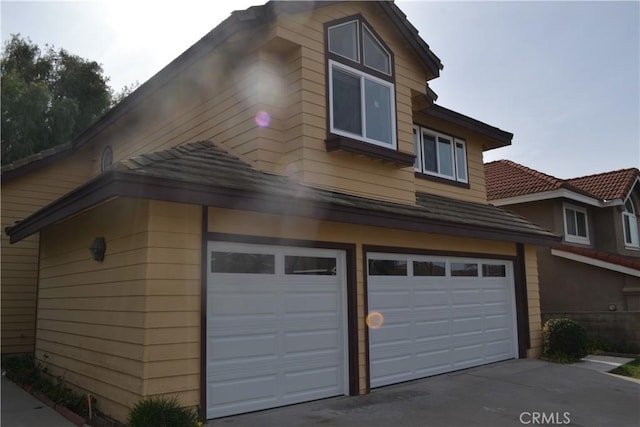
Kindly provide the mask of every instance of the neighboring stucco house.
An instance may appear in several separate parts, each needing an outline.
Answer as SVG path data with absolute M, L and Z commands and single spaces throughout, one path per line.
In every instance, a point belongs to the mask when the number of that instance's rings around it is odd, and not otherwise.
M 501 160 L 485 164 L 488 200 L 493 204 L 507 209 L 535 223 L 564 236 L 562 244 L 554 248 L 540 247 L 538 253 L 541 306 L 543 313 L 592 312 L 640 312 L 640 241 L 639 237 L 640 175 L 637 167 L 563 180 L 545 174 L 508 160 Z M 635 323 L 633 336 L 637 335 L 640 323 Z M 640 341 L 640 335 L 630 341 Z M 610 329 L 615 326 L 603 325 Z
M 425 83 L 439 76 L 442 64 L 393 2 L 273 2 L 233 14 L 118 105 L 70 145 L 2 169 L 3 221 L 12 245 L 3 236 L 3 320 L 25 335 L 11 350 L 30 351 L 66 381 L 96 396 L 100 409 L 121 420 L 141 397 L 177 394 L 184 405 L 198 405 L 206 419 L 333 396 L 363 394 L 376 387 L 512 358 L 539 356 L 541 341 L 536 245 L 556 244 L 560 236 L 487 203 L 482 152 L 511 144 L 512 134 L 435 104 L 435 95 Z M 20 303 L 5 314 L 6 294 Z

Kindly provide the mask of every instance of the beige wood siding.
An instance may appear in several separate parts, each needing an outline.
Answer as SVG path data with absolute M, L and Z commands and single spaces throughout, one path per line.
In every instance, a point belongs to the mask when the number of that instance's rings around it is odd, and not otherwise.
M 360 378 L 360 391 L 364 393 L 366 385 L 365 335 L 364 288 L 363 254 L 362 244 L 462 252 L 471 252 L 515 256 L 515 245 L 511 243 L 413 232 L 340 223 L 254 213 L 222 209 L 209 208 L 209 231 L 215 232 L 332 242 L 357 244 L 357 293 L 359 350 Z M 527 250 L 527 272 L 530 285 L 529 292 L 530 314 L 535 321 L 536 311 L 538 322 L 532 331 L 532 338 L 539 336 L 539 307 L 537 293 L 537 283 L 536 270 L 528 268 L 532 261 L 535 269 L 535 251 Z
M 150 201 L 148 233 L 147 296 L 145 314 L 145 333 L 143 391 L 144 396 L 167 395 L 173 396 L 178 394 L 182 404 L 190 406 L 198 406 L 200 397 L 200 303 L 202 242 L 201 231 L 202 208 L 198 206 Z
M 125 419 L 129 408 L 144 394 L 143 382 L 146 329 L 146 310 L 157 302 L 147 295 L 147 270 L 149 235 L 147 228 L 148 201 L 116 199 L 66 221 L 49 227 L 42 232 L 36 344 L 36 357 L 51 370 L 52 374 L 58 376 L 81 390 L 88 390 L 96 397 L 98 408 L 119 419 Z M 95 237 L 104 237 L 107 245 L 105 261 L 101 263 L 93 260 L 88 249 Z
M 1 344 L 2 354 L 32 352 L 34 348 L 39 236 L 34 235 L 16 244 L 10 244 L 8 237 L 4 232 L 5 228 L 26 217 L 81 184 L 88 178 L 90 159 L 83 153 L 79 153 L 75 159 L 66 159 L 38 169 L 23 176 L 2 182 L 1 224 L 2 228 L 1 298 Z
M 531 348 L 527 351 L 527 357 L 532 358 L 537 358 L 541 355 L 542 349 L 542 335 L 540 302 L 539 283 L 537 256 L 537 249 L 535 246 L 525 245 L 525 263 L 529 317 L 530 337 Z

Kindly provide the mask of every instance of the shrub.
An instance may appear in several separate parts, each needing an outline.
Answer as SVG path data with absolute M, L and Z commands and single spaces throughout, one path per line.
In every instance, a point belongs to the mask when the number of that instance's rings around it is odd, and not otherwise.
M 130 427 L 194 427 L 198 425 L 198 415 L 195 408 L 185 408 L 180 406 L 177 397 L 170 398 L 164 397 L 154 397 L 141 400 L 133 407 L 128 416 L 127 423 Z
M 588 342 L 585 328 L 577 322 L 566 318 L 560 319 L 551 319 L 546 322 L 543 328 L 543 356 L 549 359 L 556 359 L 568 362 L 571 362 L 579 360 L 587 355 L 587 348 Z
M 66 386 L 62 377 L 58 377 L 54 380 L 49 374 L 48 368 L 41 366 L 32 355 L 7 357 L 3 362 L 3 367 L 9 379 L 22 386 L 28 387 L 31 391 L 42 393 L 58 405 L 63 406 L 79 414 L 83 415 L 88 413 L 88 403 L 83 395 L 76 393 Z M 95 405 L 95 400 L 92 396 L 92 404 Z M 43 357 L 47 359 L 46 353 Z

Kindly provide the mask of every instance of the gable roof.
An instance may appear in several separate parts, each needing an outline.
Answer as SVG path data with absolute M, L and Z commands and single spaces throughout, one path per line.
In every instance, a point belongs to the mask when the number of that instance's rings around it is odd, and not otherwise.
M 487 195 L 487 199 L 491 201 L 497 201 L 531 195 L 539 195 L 539 199 L 569 196 L 578 200 L 597 205 L 601 205 L 617 199 L 624 200 L 640 175 L 638 169 L 632 168 L 563 180 L 543 173 L 509 160 L 500 160 L 484 164 Z
M 79 147 L 85 144 L 114 122 L 172 79 L 178 74 L 194 62 L 210 53 L 237 32 L 254 30 L 263 24 L 269 23 L 282 13 L 299 13 L 341 2 L 339 1 L 270 1 L 262 5 L 249 7 L 248 9 L 235 11 L 226 19 L 148 80 L 141 85 L 122 101 L 106 112 L 103 116 L 68 143 L 36 154 L 4 166 L 1 170 L 2 180 L 7 181 L 36 168 L 46 165 L 59 158 L 71 156 Z M 392 25 L 396 28 L 416 54 L 421 65 L 427 70 L 433 78 L 438 77 L 443 65 L 439 58 L 433 53 L 426 42 L 419 36 L 418 31 L 407 19 L 405 14 L 391 1 L 378 0 L 370 3 L 376 3 Z M 429 91 L 425 88 L 425 94 Z
M 636 168 L 628 168 L 614 171 L 601 173 L 569 179 L 566 182 L 588 193 L 601 200 L 625 199 L 640 176 L 640 171 Z
M 529 222 L 522 218 L 494 206 L 456 200 L 434 195 L 418 194 L 418 205 L 410 205 L 374 200 L 305 186 L 285 177 L 258 171 L 210 142 L 204 141 L 175 147 L 164 151 L 146 154 L 114 164 L 111 168 L 87 183 L 7 229 L 11 242 L 19 241 L 47 226 L 114 197 L 133 197 L 162 200 L 200 205 L 305 217 L 316 219 L 433 233 L 548 245 L 559 241 L 560 237 Z

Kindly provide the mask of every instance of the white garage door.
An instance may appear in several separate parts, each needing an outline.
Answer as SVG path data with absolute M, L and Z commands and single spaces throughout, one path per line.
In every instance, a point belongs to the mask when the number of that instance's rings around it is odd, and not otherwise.
M 377 387 L 513 358 L 517 355 L 512 265 L 509 261 L 495 260 L 368 253 L 368 290 L 371 387 Z
M 207 365 L 206 370 L 207 418 L 219 417 L 345 394 L 346 390 L 346 294 L 344 256 L 341 251 L 232 243 L 208 242 L 207 338 L 206 343 Z

